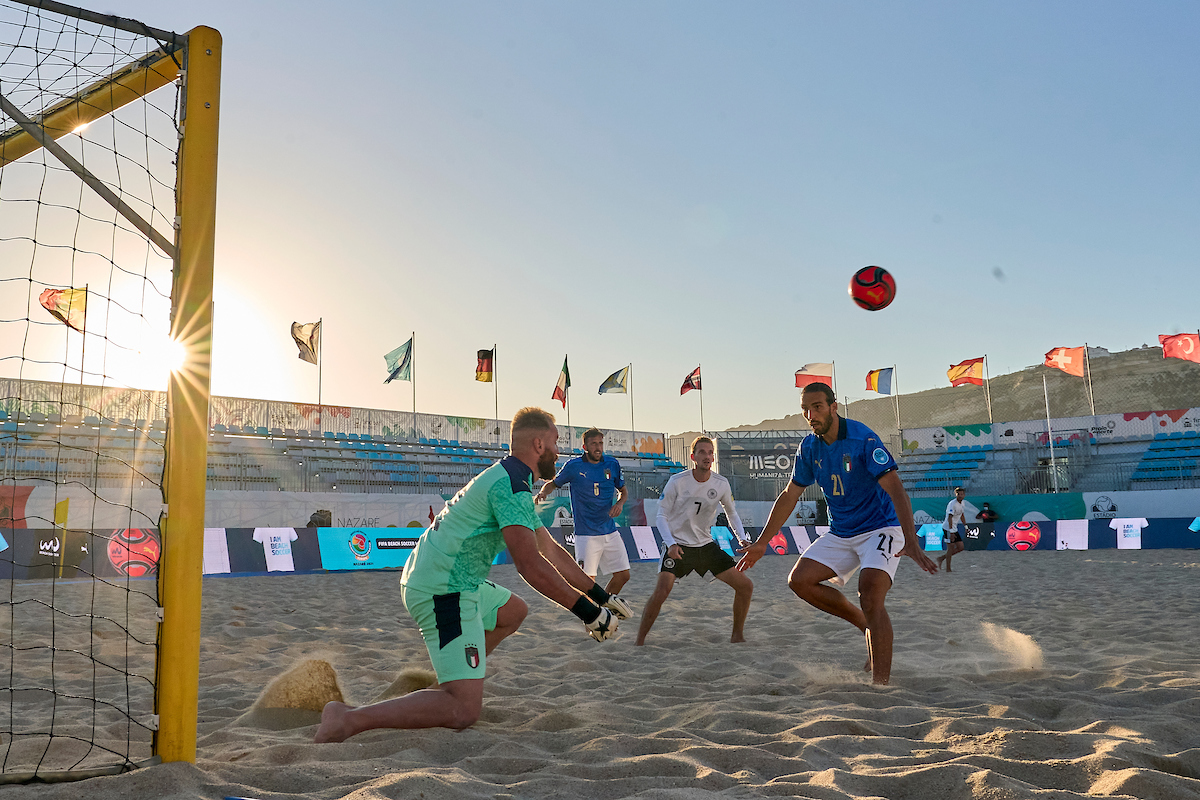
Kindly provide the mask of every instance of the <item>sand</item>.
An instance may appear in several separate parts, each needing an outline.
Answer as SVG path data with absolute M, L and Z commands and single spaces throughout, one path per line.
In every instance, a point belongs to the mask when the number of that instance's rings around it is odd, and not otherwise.
M 897 634 L 892 686 L 876 689 L 861 670 L 865 648 L 857 631 L 802 604 L 784 586 L 792 558 L 767 558 L 750 573 L 757 586 L 744 645 L 728 644 L 731 589 L 693 576 L 678 583 L 645 647 L 634 648 L 634 625 L 613 642 L 594 643 L 575 619 L 525 586 L 511 566 L 495 568 L 492 579 L 517 590 L 532 607 L 524 626 L 491 656 L 483 718 L 470 730 L 371 731 L 339 744 L 312 744 L 320 693 L 342 692 L 349 702 L 364 703 L 386 692 L 403 670 L 405 684 L 418 685 L 428 662 L 419 635 L 401 605 L 395 573 L 206 579 L 197 764 L 170 764 L 68 785 L 0 787 L 0 800 L 75 798 L 429 798 L 645 798 L 655 800 L 725 797 L 887 798 L 891 800 L 1116 797 L 1200 800 L 1200 647 L 1192 624 L 1200 615 L 1200 552 L 1114 551 L 962 554 L 952 575 L 922 576 L 911 562 L 904 563 L 888 601 Z M 654 564 L 637 564 L 625 596 L 640 606 L 654 585 Z

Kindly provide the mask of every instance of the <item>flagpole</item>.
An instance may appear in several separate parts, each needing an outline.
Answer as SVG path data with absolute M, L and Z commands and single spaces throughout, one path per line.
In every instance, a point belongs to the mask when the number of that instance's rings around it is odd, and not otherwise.
M 494 407 L 496 422 L 496 431 L 498 444 L 500 444 L 500 431 L 498 409 L 498 381 L 497 356 L 498 344 L 494 342 L 492 353 L 492 364 L 494 391 Z
M 636 453 L 636 430 L 634 420 L 634 403 L 633 392 L 632 365 L 630 361 L 629 368 L 629 391 L 631 418 L 631 451 Z
M 700 398 L 700 409 L 701 433 L 707 433 L 704 424 L 703 407 L 702 372 L 701 375 L 701 387 L 698 391 Z M 701 373 L 701 365 L 698 363 L 697 372 Z
M 1051 424 L 1051 420 L 1048 399 L 1048 393 L 1045 374 L 1043 372 L 1043 383 L 1046 412 L 1048 441 L 1050 449 L 1050 463 L 1054 489 L 1055 493 L 1059 491 L 1057 471 L 1055 464 L 1054 439 Z
M 416 399 L 415 384 L 415 329 L 412 333 L 409 355 L 410 381 L 412 392 L 412 435 L 413 441 L 417 439 Z
M 323 318 L 319 318 L 318 323 L 319 338 L 318 345 L 318 428 L 322 435 L 324 431 L 323 426 L 322 384 L 323 354 Z
M 985 396 L 989 420 L 989 425 L 993 423 L 991 399 L 990 398 L 990 386 L 987 365 L 987 357 L 985 353 L 984 360 L 984 376 Z
M 834 395 L 836 400 L 836 362 L 831 360 L 831 379 L 833 383 L 832 389 L 834 390 Z
M 1088 394 L 1092 417 L 1096 415 L 1094 400 L 1094 394 L 1092 384 L 1090 369 L 1090 358 L 1088 354 L 1088 346 L 1086 342 L 1084 346 L 1085 366 L 1087 378 L 1087 384 Z

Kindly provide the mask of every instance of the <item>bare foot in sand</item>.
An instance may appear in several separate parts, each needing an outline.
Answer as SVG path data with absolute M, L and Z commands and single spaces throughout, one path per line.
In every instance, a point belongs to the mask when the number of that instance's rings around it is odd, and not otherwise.
M 351 709 L 350 705 L 332 700 L 323 707 L 321 722 L 314 737 L 314 743 L 342 742 L 349 737 L 345 724 L 345 716 L 347 711 Z
M 739 633 L 735 633 L 731 636 L 730 643 L 742 643 L 746 641 L 744 635 Z

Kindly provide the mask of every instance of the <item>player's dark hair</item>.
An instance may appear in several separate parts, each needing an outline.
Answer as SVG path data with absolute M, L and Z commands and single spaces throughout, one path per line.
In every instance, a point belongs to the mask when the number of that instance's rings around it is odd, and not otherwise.
M 534 407 L 524 407 L 517 411 L 512 419 L 511 430 L 512 435 L 529 430 L 541 432 L 556 427 L 555 418 L 552 414 L 540 408 Z
M 828 403 L 832 404 L 836 402 L 836 396 L 832 388 L 827 384 L 823 382 L 815 382 L 807 385 L 803 388 L 802 394 L 806 394 L 820 392 L 824 394 Z
M 715 450 L 715 444 L 712 438 L 702 435 L 696 437 L 691 444 L 690 451 L 694 456 L 697 446 L 702 443 L 708 443 L 713 445 Z
M 588 440 L 597 437 L 604 438 L 605 435 L 603 431 L 595 427 L 587 429 L 582 435 L 581 440 L 585 445 Z

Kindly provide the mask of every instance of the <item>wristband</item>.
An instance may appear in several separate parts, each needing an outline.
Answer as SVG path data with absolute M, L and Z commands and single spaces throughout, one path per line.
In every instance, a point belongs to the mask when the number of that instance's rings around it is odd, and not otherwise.
M 592 603 L 584 595 L 580 595 L 570 610 L 574 614 L 582 621 L 586 624 L 593 622 L 600 616 L 600 608 Z
M 602 606 L 607 603 L 611 595 L 605 590 L 598 585 L 598 583 L 594 583 L 592 588 L 587 589 L 586 596 L 595 602 L 597 605 Z

